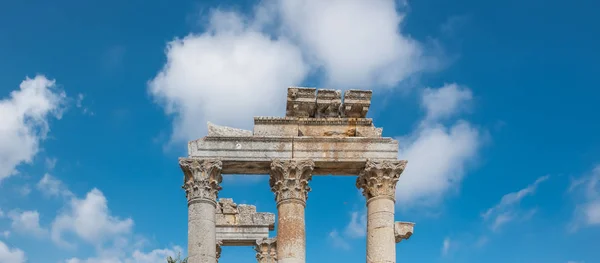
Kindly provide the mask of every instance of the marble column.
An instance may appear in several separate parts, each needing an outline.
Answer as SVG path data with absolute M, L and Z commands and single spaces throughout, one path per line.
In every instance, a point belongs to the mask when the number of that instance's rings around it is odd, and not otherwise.
M 312 172 L 314 168 L 314 162 L 311 160 L 275 160 L 271 163 L 270 184 L 272 190 L 275 194 L 278 212 L 277 221 L 277 255 L 279 263 L 306 263 L 306 257 L 305 209 L 306 202 L 310 188 L 308 184 L 312 177 Z
M 215 215 L 218 193 L 221 188 L 220 184 L 222 181 L 221 171 L 222 165 L 221 161 L 214 159 L 206 159 L 206 160 L 187 158 L 180 158 L 179 162 L 184 174 L 184 184 L 182 187 L 185 191 L 188 202 L 188 263 L 217 263 L 217 243 L 216 236 Z
M 394 220 L 395 190 L 401 174 L 406 166 L 407 161 L 375 160 L 367 160 L 365 168 L 357 178 L 356 186 L 360 189 L 367 200 L 367 263 L 395 263 L 396 259 L 395 246 L 396 242 Z
M 276 239 L 272 238 L 268 238 L 260 240 L 257 240 L 255 247 L 256 254 L 256 258 L 258 263 L 277 263 Z

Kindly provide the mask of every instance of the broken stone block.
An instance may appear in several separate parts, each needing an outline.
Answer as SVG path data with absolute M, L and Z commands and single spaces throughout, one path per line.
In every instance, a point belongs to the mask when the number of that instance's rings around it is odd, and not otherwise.
M 372 91 L 368 90 L 347 90 L 344 94 L 344 100 L 342 106 L 343 117 L 354 118 L 365 118 L 369 109 L 371 103 Z
M 342 101 L 341 98 L 341 90 L 325 89 L 318 89 L 317 92 L 317 98 L 316 102 L 317 106 L 317 110 L 315 116 L 317 118 L 339 117 L 340 113 L 340 106 Z
M 316 108 L 316 88 L 291 87 L 288 88 L 288 92 L 286 110 L 286 117 L 314 117 Z

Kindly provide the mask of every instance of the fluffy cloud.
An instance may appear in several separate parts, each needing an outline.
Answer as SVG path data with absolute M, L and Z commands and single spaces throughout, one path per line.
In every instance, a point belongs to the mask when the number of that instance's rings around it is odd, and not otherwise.
M 105 242 L 120 236 L 131 232 L 133 224 L 133 220 L 129 218 L 125 219 L 121 219 L 111 215 L 107 205 L 107 200 L 101 191 L 97 189 L 92 189 L 83 200 L 73 197 L 70 201 L 68 208 L 56 217 L 51 226 L 51 236 L 53 241 L 60 245 L 72 245 L 63 239 L 64 233 L 72 233 L 83 240 L 89 243 L 98 246 L 102 246 Z
M 0 242 L 0 262 L 21 263 L 25 263 L 26 259 L 24 252 L 22 250 L 15 248 L 9 248 L 6 244 L 1 241 Z
M 509 193 L 503 196 L 498 204 L 490 208 L 481 215 L 485 221 L 490 223 L 490 228 L 493 230 L 497 230 L 502 226 L 514 220 L 526 220 L 532 217 L 535 213 L 537 209 L 530 209 L 524 212 L 519 209 L 519 204 L 523 198 L 533 195 L 540 184 L 549 179 L 549 176 L 541 176 L 534 183 L 518 191 Z
M 448 84 L 439 89 L 426 88 L 423 93 L 422 98 L 422 104 L 427 110 L 427 115 L 425 119 L 428 121 L 434 121 L 450 117 L 455 114 L 456 114 L 465 109 L 465 108 L 472 99 L 472 92 L 468 88 L 462 87 L 454 83 Z
M 403 34 L 401 30 L 401 25 L 405 14 L 397 12 L 396 0 L 375 0 L 371 1 L 353 0 L 322 1 L 316 0 L 306 0 L 304 1 L 277 1 L 278 5 L 276 9 L 283 23 L 283 32 L 293 37 L 313 64 L 324 69 L 328 85 L 345 88 L 382 86 L 392 86 L 416 72 L 423 69 L 427 66 L 423 56 L 423 49 L 420 43 Z
M 430 60 L 425 58 L 422 45 L 403 34 L 400 27 L 404 14 L 397 11 L 396 0 L 357 1 L 327 1 L 306 0 L 302 1 L 263 1 L 255 8 L 256 12 L 247 17 L 234 12 L 212 11 L 206 30 L 203 34 L 192 34 L 169 43 L 166 50 L 167 63 L 149 84 L 149 92 L 164 109 L 166 114 L 174 116 L 172 142 L 194 139 L 205 135 L 207 119 L 224 126 L 251 127 L 252 117 L 262 115 L 278 115 L 284 112 L 286 87 L 294 85 L 299 85 L 312 73 L 322 73 L 326 81 L 322 85 L 344 88 L 369 87 L 390 87 L 427 68 Z
M 309 70 L 304 62 L 299 49 L 284 38 L 273 38 L 251 27 L 238 13 L 214 11 L 211 16 L 208 31 L 199 35 L 192 34 L 184 38 L 169 42 L 167 50 L 167 63 L 157 76 L 149 83 L 149 91 L 164 107 L 167 114 L 175 114 L 173 140 L 180 141 L 198 138 L 205 133 L 207 120 L 223 125 L 250 127 L 254 116 L 271 114 L 284 111 L 286 86 L 300 84 Z
M 16 167 L 22 163 L 30 163 L 39 150 L 40 142 L 45 139 L 49 129 L 48 120 L 52 117 L 60 118 L 66 97 L 65 93 L 56 89 L 54 80 L 50 80 L 43 76 L 37 76 L 33 79 L 27 78 L 20 84 L 19 90 L 12 91 L 8 98 L 0 100 L 0 146 L 0 181 L 11 175 L 16 173 Z
M 476 155 L 481 143 L 481 131 L 468 122 L 463 120 L 458 121 L 449 127 L 437 122 L 441 118 L 455 115 L 461 108 L 457 105 L 470 103 L 471 93 L 467 88 L 460 88 L 455 84 L 448 84 L 441 88 L 435 89 L 426 89 L 422 98 L 422 103 L 426 111 L 426 116 L 413 133 L 400 139 L 399 159 L 410 160 L 397 185 L 396 192 L 397 204 L 402 207 L 415 206 L 419 204 L 436 204 L 444 194 L 451 190 L 455 190 L 461 182 L 465 174 L 466 166 Z M 437 103 L 442 103 L 446 106 L 440 107 Z
M 36 187 L 45 195 L 50 196 L 57 196 L 70 197 L 73 195 L 61 181 L 46 173 L 41 180 L 37 183 Z
M 600 164 L 594 168 L 590 174 L 572 182 L 569 192 L 578 199 L 578 203 L 576 206 L 574 214 L 575 214 L 574 219 L 570 226 L 570 230 L 574 231 L 583 226 L 600 226 Z
M 15 211 L 11 211 L 8 216 L 12 221 L 11 226 L 14 230 L 18 232 L 25 233 L 33 235 L 37 237 L 41 237 L 47 234 L 47 230 L 41 227 L 39 218 L 40 218 L 38 211 L 27 211 L 21 212 Z

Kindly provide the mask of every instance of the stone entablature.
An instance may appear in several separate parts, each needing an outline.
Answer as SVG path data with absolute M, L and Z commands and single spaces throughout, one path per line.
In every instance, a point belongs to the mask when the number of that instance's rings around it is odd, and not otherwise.
M 412 235 L 414 230 L 414 226 L 415 224 L 411 222 L 395 222 L 394 225 L 395 242 L 398 243 L 402 241 L 402 240 L 406 240 L 410 238 Z
M 217 240 L 224 246 L 254 246 L 257 240 L 261 240 L 269 237 L 269 232 L 274 230 L 275 216 L 273 213 L 256 212 L 256 207 L 252 205 L 240 204 L 234 203 L 232 199 L 226 198 L 221 198 L 218 202 L 215 215 L 216 235 Z
M 289 87 L 288 91 L 286 111 L 286 117 L 314 117 L 318 118 L 333 117 L 365 118 L 370 106 L 371 102 L 372 91 L 368 90 L 347 90 L 344 94 L 344 98 L 342 102 L 341 90 L 323 89 L 300 87 Z

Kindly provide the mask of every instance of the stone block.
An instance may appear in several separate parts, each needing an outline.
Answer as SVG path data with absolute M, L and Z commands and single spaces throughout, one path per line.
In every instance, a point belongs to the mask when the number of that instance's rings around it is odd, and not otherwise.
M 344 117 L 355 118 L 365 118 L 369 109 L 371 103 L 372 91 L 368 90 L 347 90 L 344 94 L 344 100 L 342 106 L 342 112 Z
M 397 243 L 401 242 L 404 239 L 409 239 L 412 235 L 414 231 L 414 225 L 416 224 L 409 222 L 395 222 L 394 224 L 394 228 L 395 242 Z
M 253 136 L 252 131 L 234 128 L 229 127 L 225 126 L 216 125 L 210 122 L 207 122 L 208 128 L 208 136 L 232 137 L 236 137 Z
M 296 117 L 254 117 L 254 136 L 298 136 L 298 122 Z
M 316 107 L 316 111 L 315 118 L 321 118 L 340 117 L 340 108 L 342 100 L 341 99 L 341 90 L 325 89 L 318 89 L 317 92 Z
M 286 110 L 286 117 L 314 117 L 316 108 L 316 88 L 293 87 L 289 87 L 288 90 Z

